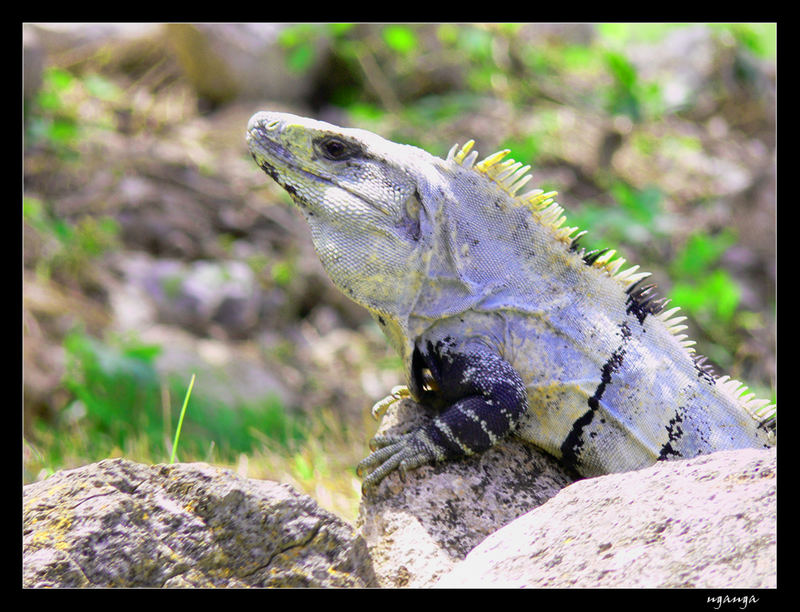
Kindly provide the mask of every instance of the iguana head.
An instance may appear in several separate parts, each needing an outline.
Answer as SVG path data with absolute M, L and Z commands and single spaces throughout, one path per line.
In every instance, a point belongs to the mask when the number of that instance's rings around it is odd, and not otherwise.
M 431 160 L 436 159 L 420 149 L 391 142 L 364 130 L 343 128 L 320 121 L 277 112 L 259 112 L 250 119 L 247 132 L 248 146 L 257 164 L 289 193 L 304 215 L 310 227 L 315 248 L 331 279 L 345 294 L 366 307 L 384 324 L 387 319 L 402 319 L 402 310 L 409 308 L 420 283 L 421 260 L 429 224 L 425 212 L 421 210 L 419 183 L 431 175 Z

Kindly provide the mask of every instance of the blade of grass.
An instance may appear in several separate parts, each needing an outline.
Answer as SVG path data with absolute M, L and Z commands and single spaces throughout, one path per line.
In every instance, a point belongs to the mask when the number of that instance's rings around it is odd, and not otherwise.
M 177 447 L 188 402 L 195 380 L 195 375 L 193 374 L 188 387 L 182 407 L 174 439 L 170 460 L 170 464 L 174 463 Z

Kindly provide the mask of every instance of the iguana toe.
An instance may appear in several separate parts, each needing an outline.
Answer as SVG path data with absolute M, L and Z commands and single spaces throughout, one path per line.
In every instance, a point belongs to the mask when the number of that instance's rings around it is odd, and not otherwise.
M 399 385 L 392 388 L 389 395 L 374 404 L 371 410 L 372 417 L 377 420 L 383 417 L 383 416 L 391 405 L 405 398 L 412 397 L 408 387 L 404 385 Z
M 399 436 L 376 436 L 370 443 L 370 448 L 374 451 L 357 465 L 357 474 L 363 478 L 362 489 L 364 493 L 378 485 L 387 475 L 398 469 L 403 476 L 407 471 L 423 465 L 431 463 L 437 459 L 437 455 L 426 442 L 424 432 L 420 430 Z

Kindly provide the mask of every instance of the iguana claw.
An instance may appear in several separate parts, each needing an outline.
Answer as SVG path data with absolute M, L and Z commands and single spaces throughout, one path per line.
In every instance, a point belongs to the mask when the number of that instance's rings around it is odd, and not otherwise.
M 392 388 L 389 395 L 374 404 L 371 410 L 372 417 L 378 420 L 383 417 L 383 416 L 391 405 L 405 398 L 412 397 L 408 387 L 404 385 L 399 385 Z
M 357 473 L 359 477 L 366 475 L 362 483 L 362 494 L 377 485 L 389 474 L 397 468 L 403 477 L 407 471 L 434 461 L 438 458 L 427 441 L 423 430 L 418 430 L 407 434 L 396 436 L 375 436 L 370 443 L 370 447 L 373 452 L 360 462 L 357 467 Z

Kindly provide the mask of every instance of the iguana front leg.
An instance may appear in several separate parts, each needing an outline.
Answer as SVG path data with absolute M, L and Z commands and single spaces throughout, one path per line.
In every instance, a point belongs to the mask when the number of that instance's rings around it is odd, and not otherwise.
M 440 414 L 426 425 L 407 434 L 396 436 L 376 436 L 371 443 L 372 453 L 358 465 L 357 473 L 364 478 L 361 490 L 365 491 L 377 485 L 383 478 L 396 469 L 403 473 L 424 464 L 464 457 L 490 448 L 514 429 L 527 409 L 527 393 L 522 379 L 511 365 L 491 349 L 458 352 L 445 341 L 434 344 L 428 342 L 426 351 L 415 350 L 412 368 L 411 392 L 421 403 L 441 410 Z

